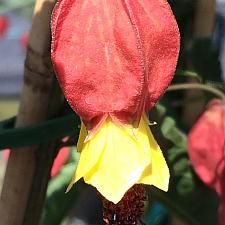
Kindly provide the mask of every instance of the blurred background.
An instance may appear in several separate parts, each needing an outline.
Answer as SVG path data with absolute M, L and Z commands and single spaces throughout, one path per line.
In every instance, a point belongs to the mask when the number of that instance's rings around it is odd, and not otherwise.
M 214 187 L 207 185 L 195 170 L 188 154 L 187 136 L 193 126 L 197 122 L 200 115 L 206 110 L 206 104 L 216 96 L 200 90 L 191 89 L 185 91 L 179 90 L 167 93 L 150 113 L 151 117 L 161 125 L 157 128 L 152 128 L 165 151 L 165 155 L 168 161 L 172 175 L 171 187 L 168 194 L 161 193 L 153 188 L 148 189 L 150 204 L 146 204 L 146 212 L 144 220 L 147 225 L 183 225 L 187 224 L 212 225 L 219 224 L 218 220 L 223 220 L 218 210 L 222 201 L 220 196 Z M 181 34 L 181 51 L 178 65 L 173 84 L 194 83 L 208 85 L 223 92 L 225 92 L 225 0 L 168 0 L 170 4 L 178 22 Z M 26 54 L 26 48 L 31 25 L 34 0 L 0 0 L 0 122 L 16 115 L 18 108 L 23 79 L 24 62 Z M 42 225 L 87 225 L 102 224 L 101 217 L 101 200 L 94 189 L 80 182 L 75 191 L 65 197 L 64 191 L 74 171 L 74 167 L 80 155 L 75 152 L 75 147 L 64 147 L 59 152 L 52 170 L 52 174 L 48 188 L 46 201 L 42 219 Z M 0 151 L 0 191 L 2 185 L 9 151 Z

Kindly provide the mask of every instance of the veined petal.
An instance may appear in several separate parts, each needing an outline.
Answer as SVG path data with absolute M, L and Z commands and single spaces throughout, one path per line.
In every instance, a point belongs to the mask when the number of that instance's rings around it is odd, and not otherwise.
M 159 147 L 153 137 L 149 128 L 146 120 L 142 118 L 137 129 L 127 126 L 122 127 L 114 123 L 112 119 L 108 118 L 96 134 L 89 140 L 83 144 L 83 148 L 81 153 L 81 157 L 75 174 L 68 189 L 70 189 L 74 183 L 83 177 L 86 183 L 90 184 L 98 189 L 101 194 L 110 201 L 117 203 L 121 200 L 125 193 L 130 188 L 136 183 L 152 184 L 163 190 L 167 190 L 169 176 L 169 172 Z M 82 134 L 80 134 L 80 141 L 84 139 Z M 83 128 L 80 133 L 86 133 Z
M 139 179 L 141 175 L 146 167 L 150 162 L 150 155 L 148 137 L 146 134 L 146 126 L 143 125 L 144 121 L 142 120 L 139 128 L 135 137 L 134 135 L 126 130 L 131 128 L 125 129 L 113 123 L 111 119 L 108 119 L 104 126 L 108 128 L 104 130 L 107 131 L 105 142 L 106 142 L 104 150 L 102 155 L 95 167 L 87 174 L 84 177 L 85 182 L 95 186 L 102 195 L 109 200 L 117 204 L 122 198 L 126 191 L 136 183 Z M 94 137 L 100 139 L 101 131 Z
M 149 128 L 148 127 L 149 146 L 150 144 L 151 152 L 151 157 L 152 159 L 151 164 L 148 165 L 139 180 L 138 183 L 153 185 L 158 188 L 164 191 L 168 191 L 169 181 L 170 175 L 168 167 L 163 155 L 159 146 L 155 140 Z
M 143 110 L 148 111 L 157 101 L 172 80 L 177 61 L 179 49 L 179 34 L 178 27 L 169 5 L 166 0 L 96 0 L 92 1 L 88 0 L 58 0 L 52 16 L 52 34 L 51 57 L 59 82 L 64 94 L 72 108 L 83 120 L 90 128 L 95 129 L 100 125 L 105 114 L 112 114 L 122 123 L 130 123 L 139 122 Z
M 67 192 L 72 188 L 73 184 L 77 182 L 80 178 L 84 177 L 96 164 L 97 163 L 106 144 L 105 139 L 106 141 L 106 134 L 107 134 L 105 126 L 102 126 L 92 139 L 88 141 L 82 145 L 81 141 L 86 139 L 84 137 L 87 132 L 84 125 L 82 125 L 80 133 L 77 147 L 78 149 L 81 153 L 80 159 L 75 173 L 66 191 Z

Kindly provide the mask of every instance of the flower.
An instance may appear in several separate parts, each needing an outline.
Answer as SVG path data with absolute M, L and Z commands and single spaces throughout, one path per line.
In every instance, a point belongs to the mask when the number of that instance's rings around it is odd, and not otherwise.
M 208 105 L 207 109 L 200 117 L 191 130 L 188 136 L 188 150 L 190 159 L 195 170 L 198 175 L 207 185 L 216 190 L 218 194 L 222 195 L 223 189 L 221 186 L 220 178 L 224 176 L 225 166 L 224 154 L 225 146 L 225 123 L 224 125 L 225 117 L 225 107 L 220 100 L 212 100 Z
M 168 3 L 164 0 L 97 0 L 93 1 L 87 0 L 59 0 L 55 6 L 52 18 L 52 61 L 61 87 L 70 105 L 81 118 L 83 123 L 77 148 L 82 152 L 76 171 L 69 188 L 77 181 L 83 177 L 86 183 L 94 185 L 104 197 L 114 203 L 118 203 L 129 189 L 136 183 L 140 183 L 154 185 L 166 191 L 169 183 L 169 171 L 160 149 L 153 137 L 149 128 L 146 114 L 148 110 L 152 108 L 172 80 L 177 61 L 179 49 L 179 33 L 177 25 Z
M 68 159 L 69 157 L 70 148 L 68 147 L 62 147 L 59 151 L 55 159 L 54 158 L 54 162 L 51 170 L 51 178 L 55 177 L 60 171 Z
M 6 16 L 0 16 L 0 38 L 3 38 L 7 31 L 9 24 L 8 20 Z
M 216 191 L 219 196 L 221 200 L 221 203 L 219 211 L 219 219 L 221 225 L 225 225 L 225 216 L 224 218 L 225 205 L 225 157 L 224 153 L 225 149 L 225 107 L 224 103 L 220 100 L 212 100 L 208 105 L 206 110 L 200 117 L 196 123 L 191 130 L 188 136 L 188 150 L 191 161 L 195 171 L 204 183 Z
M 22 50 L 26 50 L 28 43 L 29 36 L 29 32 L 27 31 L 25 32 L 24 32 L 20 38 L 19 43 Z

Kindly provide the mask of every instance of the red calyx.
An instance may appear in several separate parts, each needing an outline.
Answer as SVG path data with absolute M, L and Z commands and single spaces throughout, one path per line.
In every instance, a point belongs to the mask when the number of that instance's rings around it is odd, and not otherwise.
M 52 32 L 53 36 L 52 45 L 52 59 L 57 76 L 62 89 L 71 106 L 81 117 L 88 128 L 93 130 L 97 128 L 105 119 L 109 115 L 116 121 L 123 123 L 132 123 L 139 122 L 141 114 L 145 111 L 149 110 L 157 101 L 172 80 L 177 61 L 179 49 L 179 33 L 177 25 L 171 10 L 167 2 L 163 0 L 111 0 L 107 1 L 99 0 L 92 1 L 86 0 L 60 0 L 56 5 L 52 17 Z

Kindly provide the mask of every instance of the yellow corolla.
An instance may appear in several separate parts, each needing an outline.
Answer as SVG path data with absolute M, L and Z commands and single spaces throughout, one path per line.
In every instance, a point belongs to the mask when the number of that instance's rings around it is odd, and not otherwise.
M 90 139 L 83 124 L 81 128 L 79 140 L 77 145 L 78 151 L 81 151 L 80 159 L 73 178 L 67 190 L 68 192 L 73 185 L 73 184 L 83 177 L 85 182 L 97 188 L 98 191 L 108 200 L 116 204 L 120 201 L 126 192 L 135 184 L 144 184 L 153 185 L 164 191 L 168 191 L 169 175 L 169 171 L 166 162 L 160 149 L 152 134 L 145 116 L 142 116 L 138 129 L 127 125 L 121 126 L 113 122 L 110 116 Z

